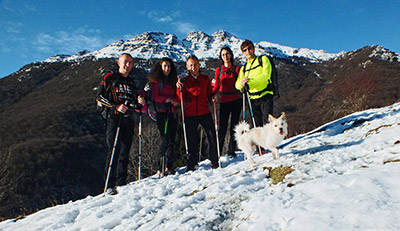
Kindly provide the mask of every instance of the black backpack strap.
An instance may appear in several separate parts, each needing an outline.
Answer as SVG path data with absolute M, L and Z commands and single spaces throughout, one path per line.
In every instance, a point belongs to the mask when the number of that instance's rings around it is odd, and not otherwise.
M 267 87 L 260 91 L 251 93 L 250 92 L 247 94 L 252 95 L 260 95 L 264 92 L 267 91 L 272 91 L 274 96 L 278 96 L 278 98 L 280 97 L 278 89 L 278 86 L 277 71 L 273 60 L 272 57 L 271 57 L 267 55 L 263 55 L 267 57 L 270 63 L 271 67 L 271 78 L 270 76 L 271 81 L 267 86 Z M 259 66 L 263 67 L 262 60 L 262 56 L 258 56 Z M 257 65 L 256 67 L 258 67 Z M 253 67 L 252 69 L 254 69 Z
M 98 95 L 97 100 L 99 102 L 105 106 L 109 108 L 112 107 L 112 103 L 110 102 L 109 95 L 110 92 L 112 88 L 115 88 L 117 81 L 113 79 L 113 72 L 108 72 L 110 73 L 106 74 L 103 81 L 105 81 L 106 78 L 111 78 L 110 82 L 107 86 L 103 94 L 99 95 L 101 94 Z M 113 94 L 115 94 L 115 92 L 111 92 Z M 115 97 L 114 95 L 111 97 Z
M 262 63 L 261 56 L 257 56 L 257 57 L 259 64 L 253 67 L 252 66 L 254 62 L 256 59 L 257 58 L 254 58 L 250 66 L 250 69 L 247 69 L 246 67 L 247 65 L 247 61 L 245 64 L 243 70 L 244 73 L 248 71 L 250 71 L 259 67 L 260 65 L 262 68 Z
M 274 96 L 280 97 L 279 90 L 278 74 L 277 69 L 274 62 L 272 57 L 268 56 L 267 56 L 270 62 L 271 68 L 272 68 L 271 73 L 271 84 L 268 85 L 271 85 L 271 91 L 273 91 Z

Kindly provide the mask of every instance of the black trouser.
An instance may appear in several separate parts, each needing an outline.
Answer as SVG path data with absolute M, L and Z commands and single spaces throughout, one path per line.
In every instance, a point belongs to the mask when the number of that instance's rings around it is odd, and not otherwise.
M 128 161 L 129 163 L 129 152 L 131 147 L 134 130 L 134 126 L 135 120 L 133 116 L 125 117 L 121 115 L 120 127 L 118 139 L 111 168 L 108 186 L 110 188 L 116 186 L 126 185 Z M 105 176 L 107 173 L 108 169 L 113 147 L 119 120 L 119 115 L 111 115 L 107 120 L 107 126 L 106 135 L 108 150 L 108 154 L 106 163 Z
M 174 158 L 173 160 L 174 155 L 173 155 L 175 139 L 177 128 L 178 118 L 176 113 L 171 113 L 159 112 L 156 114 L 157 126 L 160 133 L 161 140 L 161 144 L 159 150 L 159 158 L 157 161 L 157 166 L 159 166 L 159 169 L 162 173 L 162 158 L 165 157 L 164 159 L 167 167 L 169 171 L 174 172 L 173 166 Z
M 234 127 L 238 124 L 240 115 L 242 108 L 242 99 L 238 99 L 240 100 L 231 101 L 231 102 L 220 103 L 220 109 L 219 128 L 219 132 L 218 137 L 219 135 L 220 152 L 222 155 L 222 150 L 224 145 L 225 137 L 227 130 L 229 118 L 230 115 L 230 134 L 227 154 L 229 155 L 233 155 L 235 154 L 236 146 L 236 142 L 234 138 Z
M 273 104 L 274 106 L 273 100 L 273 96 L 269 94 L 268 94 L 258 99 L 252 100 L 251 101 L 252 107 L 256 125 L 258 127 L 264 126 L 263 125 L 268 122 L 268 114 L 273 114 Z
M 198 127 L 199 123 L 202 126 L 206 133 L 209 145 L 209 158 L 212 163 L 216 166 L 218 163 L 218 159 L 216 143 L 216 135 L 213 120 L 210 113 L 209 114 L 198 116 L 186 116 L 185 121 L 187 134 L 188 154 L 187 169 L 194 169 L 195 165 L 197 165 L 199 160 L 199 153 L 198 155 L 199 147 L 199 142 Z

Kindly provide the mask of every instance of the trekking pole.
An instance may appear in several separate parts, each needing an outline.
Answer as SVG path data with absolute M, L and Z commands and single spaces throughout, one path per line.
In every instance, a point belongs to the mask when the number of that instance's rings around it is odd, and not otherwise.
M 246 84 L 244 90 L 245 90 L 248 102 L 250 114 L 252 121 L 254 129 L 256 126 L 255 120 L 252 107 L 250 98 L 249 93 L 249 89 L 248 84 Z M 258 147 L 258 150 L 261 156 L 261 153 L 262 155 L 261 148 L 260 146 L 256 146 Z
M 164 125 L 164 140 L 161 142 L 164 142 L 164 145 L 166 145 L 168 126 L 169 116 L 171 112 L 172 108 L 171 110 L 172 106 L 170 105 L 169 104 L 166 111 L 168 112 L 169 110 L 169 113 L 166 113 L 167 117 L 165 122 Z M 165 153 L 166 149 L 163 153 L 162 158 L 162 166 L 161 166 L 162 168 L 161 173 L 163 177 L 165 174 Z
M 243 103 L 242 101 L 243 109 L 242 107 L 243 116 L 243 120 L 245 120 L 245 115 L 246 111 L 245 107 L 246 93 L 247 92 L 243 91 L 243 96 L 242 97 Z
M 139 109 L 140 109 L 139 116 L 138 134 L 139 140 L 139 156 L 138 173 L 138 180 L 141 180 L 141 163 L 142 147 L 142 107 L 140 104 Z
M 162 155 L 162 159 L 161 172 L 161 176 L 164 176 L 165 174 L 165 151 L 167 150 L 165 150 Z M 161 142 L 164 142 L 164 145 L 166 145 L 166 141 L 164 141 L 168 138 L 166 137 L 167 135 L 168 118 L 168 114 L 167 117 L 165 124 L 164 122 L 164 140 Z
M 199 162 L 201 161 L 202 153 L 203 136 L 203 130 L 200 126 L 200 141 L 199 156 Z
M 214 100 L 213 104 L 214 108 L 214 116 L 215 126 L 216 136 L 217 150 L 219 166 L 222 167 L 220 161 L 220 146 L 219 142 L 218 127 L 218 121 L 217 114 L 216 103 Z
M 252 120 L 253 126 L 255 129 L 256 125 L 255 121 L 252 107 L 250 98 L 248 92 L 248 86 L 247 83 L 244 89 L 246 97 L 247 97 L 248 103 L 250 114 Z
M 182 117 L 182 123 L 184 135 L 184 139 L 185 145 L 186 154 L 187 156 L 189 155 L 188 150 L 187 138 L 186 131 L 185 121 L 184 110 L 184 104 L 182 90 L 182 86 L 180 86 L 181 105 Z
M 247 91 L 243 90 L 243 94 L 242 98 L 243 102 L 242 101 L 243 107 L 242 109 L 243 113 L 243 121 L 245 121 L 246 107 L 245 109 L 246 105 L 246 92 Z M 244 155 L 244 162 L 246 159 L 246 155 Z
M 249 87 L 247 81 L 242 89 L 243 93 L 243 120 L 245 120 L 245 98 L 247 97 L 249 101 L 249 107 L 251 115 L 253 122 L 253 126 L 256 127 L 255 124 L 252 110 L 250 100 L 248 95 Z M 251 70 L 252 70 L 252 66 L 254 62 L 256 60 L 255 57 L 250 65 L 250 67 L 247 71 L 246 69 L 247 62 L 245 65 L 243 69 L 243 71 L 245 75 L 245 80 L 246 78 L 248 82 L 248 78 Z M 246 73 L 247 72 L 247 75 Z
M 107 174 L 106 180 L 105 183 L 104 189 L 103 193 L 105 197 L 106 193 L 106 192 L 109 180 L 111 170 L 114 157 L 116 147 L 118 140 L 120 129 L 120 127 L 121 115 L 119 115 L 118 120 L 118 124 L 115 137 L 113 146 L 112 151 L 110 158 Z

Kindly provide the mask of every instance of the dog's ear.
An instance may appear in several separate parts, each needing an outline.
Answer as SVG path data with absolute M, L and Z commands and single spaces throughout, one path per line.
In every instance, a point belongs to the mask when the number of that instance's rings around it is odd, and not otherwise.
M 286 119 L 286 115 L 285 112 L 282 112 L 281 116 L 279 117 L 282 119 Z
M 268 114 L 268 120 L 270 123 L 275 120 L 275 116 L 274 118 L 271 114 Z

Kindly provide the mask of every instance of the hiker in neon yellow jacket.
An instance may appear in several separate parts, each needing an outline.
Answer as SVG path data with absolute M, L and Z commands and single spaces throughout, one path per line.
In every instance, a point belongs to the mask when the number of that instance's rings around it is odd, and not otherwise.
M 273 92 L 268 85 L 272 84 L 271 83 L 271 79 L 272 67 L 270 62 L 267 56 L 261 56 L 259 59 L 255 54 L 255 48 L 253 43 L 249 40 L 245 40 L 241 45 L 241 50 L 243 54 L 247 59 L 247 63 L 241 67 L 238 78 L 235 84 L 235 87 L 242 92 L 247 88 L 249 97 L 250 97 L 256 126 L 263 126 L 268 120 L 268 114 L 273 114 Z M 261 59 L 262 65 L 259 64 Z

